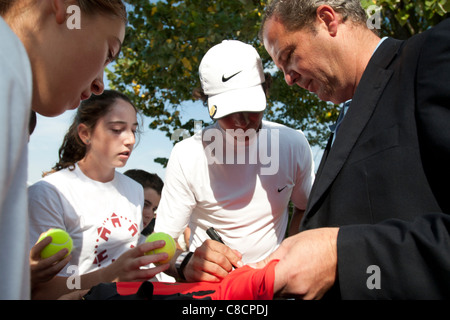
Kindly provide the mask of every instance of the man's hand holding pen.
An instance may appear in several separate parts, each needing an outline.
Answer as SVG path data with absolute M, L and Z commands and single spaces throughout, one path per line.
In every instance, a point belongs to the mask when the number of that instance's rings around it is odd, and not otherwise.
M 187 281 L 192 282 L 198 281 L 219 282 L 231 272 L 235 268 L 243 266 L 242 260 L 242 255 L 237 251 L 225 245 L 219 234 L 211 227 L 208 231 L 208 235 L 211 239 L 206 240 L 201 246 L 197 248 L 186 266 L 184 270 L 184 275 Z

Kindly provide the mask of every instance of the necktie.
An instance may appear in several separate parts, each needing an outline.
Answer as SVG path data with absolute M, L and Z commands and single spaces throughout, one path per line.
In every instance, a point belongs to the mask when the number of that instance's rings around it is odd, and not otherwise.
M 347 112 L 351 102 L 351 100 L 346 100 L 348 101 L 344 102 L 341 108 L 341 111 L 336 122 L 332 125 L 329 126 L 329 128 L 334 134 L 333 139 L 333 143 L 337 133 L 337 132 L 345 115 Z

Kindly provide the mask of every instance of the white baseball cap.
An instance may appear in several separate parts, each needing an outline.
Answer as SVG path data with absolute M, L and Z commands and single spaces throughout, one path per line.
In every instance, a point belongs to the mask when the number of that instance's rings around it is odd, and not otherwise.
M 252 46 L 236 40 L 224 40 L 223 42 L 214 46 L 206 53 L 201 62 L 199 68 L 199 72 L 201 84 L 204 94 L 208 96 L 208 106 L 210 115 L 212 119 L 219 119 L 230 114 L 238 112 L 260 112 L 265 110 L 266 106 L 266 96 L 261 85 L 265 80 L 261 59 L 255 48 Z

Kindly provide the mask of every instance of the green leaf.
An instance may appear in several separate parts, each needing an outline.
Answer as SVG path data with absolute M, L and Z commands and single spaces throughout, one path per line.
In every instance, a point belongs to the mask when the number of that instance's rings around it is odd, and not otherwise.
M 265 68 L 273 73 L 274 80 L 265 117 L 269 120 L 278 122 L 304 131 L 312 145 L 323 146 L 328 136 L 327 126 L 337 118 L 336 106 L 318 100 L 316 96 L 296 86 L 290 87 L 286 85 L 282 72 L 274 70 L 272 61 L 257 37 L 258 30 L 267 0 L 214 0 L 156 1 L 129 0 L 129 24 L 121 55 L 112 69 L 106 72 L 111 86 L 127 93 L 146 117 L 150 118 L 150 128 L 165 132 L 168 138 L 176 129 L 185 129 L 192 133 L 193 127 L 193 119 L 183 119 L 180 107 L 185 101 L 193 101 L 192 94 L 194 89 L 200 87 L 198 76 L 198 66 L 203 56 L 209 48 L 225 39 L 236 39 L 254 45 L 262 57 Z M 379 34 L 405 39 L 434 25 L 445 18 L 450 8 L 450 1 L 444 0 L 413 1 L 409 0 L 362 0 L 361 3 L 364 8 L 374 5 L 380 6 L 383 19 Z M 154 161 L 165 165 L 165 160 L 160 158 Z M 141 85 L 138 92 L 135 84 Z

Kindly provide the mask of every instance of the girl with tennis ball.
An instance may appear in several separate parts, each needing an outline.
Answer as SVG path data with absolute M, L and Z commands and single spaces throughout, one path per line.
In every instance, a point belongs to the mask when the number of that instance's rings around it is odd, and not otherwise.
M 31 228 L 31 242 L 35 243 L 40 234 L 50 228 L 59 228 L 67 231 L 73 240 L 72 257 L 67 267 L 51 280 L 37 286 L 33 293 L 33 298 L 56 298 L 70 291 L 74 270 L 80 275 L 80 289 L 88 289 L 101 282 L 148 280 L 168 268 L 168 264 L 157 264 L 168 258 L 167 253 L 145 255 L 146 252 L 163 247 L 166 242 L 160 241 L 139 244 L 142 227 L 142 211 L 144 200 L 142 185 L 115 170 L 126 165 L 136 141 L 136 134 L 139 128 L 136 109 L 126 95 L 107 89 L 101 96 L 94 96 L 82 102 L 59 150 L 59 162 L 53 167 L 53 171 L 29 188 L 29 209 Z M 159 265 L 153 268 L 141 268 L 151 263 Z

